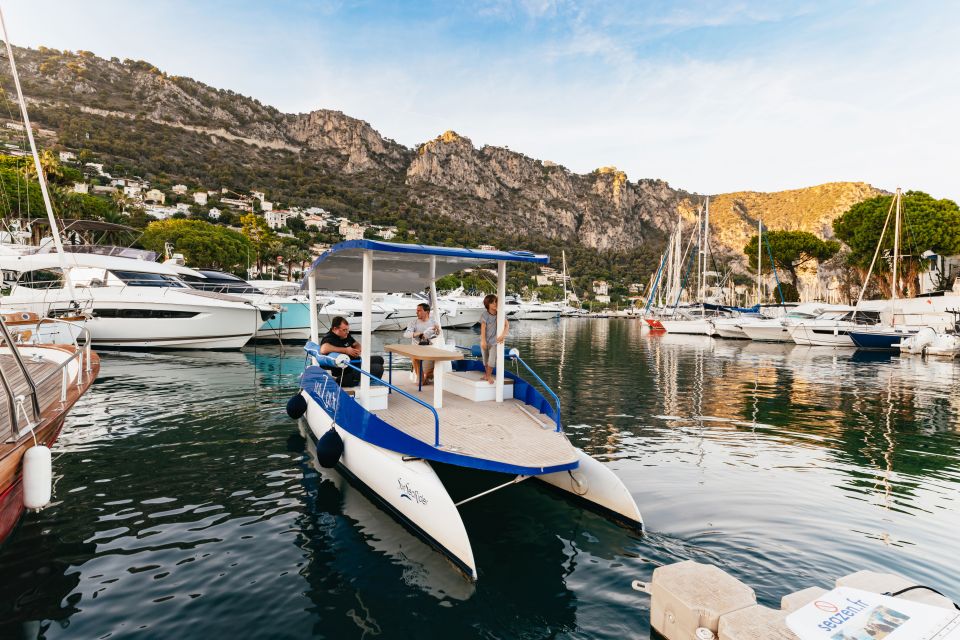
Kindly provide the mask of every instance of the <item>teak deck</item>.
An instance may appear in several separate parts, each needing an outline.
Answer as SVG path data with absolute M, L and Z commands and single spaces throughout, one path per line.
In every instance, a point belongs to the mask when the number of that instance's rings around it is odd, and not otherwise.
M 492 401 L 474 402 L 444 390 L 442 408 L 437 410 L 440 418 L 440 441 L 442 449 L 478 458 L 522 466 L 544 468 L 576 462 L 575 450 L 563 433 L 556 432 L 556 424 L 551 418 L 518 400 L 509 399 L 500 404 Z M 390 397 L 388 409 L 376 411 L 376 415 L 393 426 L 430 445 L 434 444 L 434 422 L 432 414 L 425 408 L 394 392 Z M 418 393 L 416 383 L 406 382 L 397 383 L 395 377 L 394 385 L 430 405 L 433 397 L 433 386 L 426 386 Z
M 26 380 L 15 363 L 14 356 L 7 354 L 0 354 L 0 364 L 13 390 L 14 396 L 27 395 L 29 390 Z M 41 411 L 45 410 L 53 401 L 59 400 L 62 380 L 58 374 L 38 385 L 38 399 Z M 34 381 L 39 381 L 49 372 L 58 367 L 57 363 L 47 360 L 38 362 L 24 356 L 24 364 Z M 0 392 L 0 433 L 5 437 L 0 440 L 5 440 L 9 430 L 9 416 L 8 401 L 6 395 Z M 22 430 L 28 423 L 28 418 L 33 419 L 31 403 L 28 395 L 23 404 L 27 416 L 20 415 L 19 425 Z

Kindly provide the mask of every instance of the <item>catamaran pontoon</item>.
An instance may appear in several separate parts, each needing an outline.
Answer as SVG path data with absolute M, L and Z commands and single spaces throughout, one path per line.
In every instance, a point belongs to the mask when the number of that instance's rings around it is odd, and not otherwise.
M 312 342 L 307 344 L 308 363 L 301 380 L 301 391 L 290 400 L 291 417 L 305 416 L 312 439 L 325 449 L 332 440 L 334 453 L 326 461 L 366 487 L 392 513 L 449 558 L 472 579 L 478 578 L 472 548 L 458 508 L 467 502 L 520 481 L 535 478 L 624 525 L 641 531 L 642 518 L 632 495 L 610 469 L 574 447 L 563 433 L 559 399 L 515 352 L 497 345 L 495 384 L 484 382 L 482 361 L 463 359 L 462 351 L 423 346 L 423 355 L 436 360 L 434 388 L 420 389 L 403 376 L 382 380 L 371 375 L 371 308 L 374 289 L 392 291 L 421 290 L 429 286 L 431 302 L 436 300 L 435 280 L 439 277 L 486 263 L 497 263 L 499 299 L 505 299 L 506 262 L 547 263 L 548 257 L 525 252 L 484 251 L 356 240 L 337 244 L 314 262 L 303 286 L 309 288 L 311 303 L 316 305 L 317 289 L 361 291 L 364 311 L 361 315 L 363 352 L 360 361 L 351 362 L 346 354 L 320 355 L 317 324 L 312 325 Z M 498 487 L 455 503 L 431 466 L 434 462 L 510 475 Z M 360 374 L 360 385 L 355 390 L 340 388 L 328 371 L 334 367 L 351 368 Z M 531 382 L 505 369 L 508 359 L 529 372 Z M 497 329 L 502 330 L 505 320 L 504 305 L 498 306 Z M 387 351 L 411 350 L 409 345 L 387 346 Z M 541 384 L 550 399 L 536 389 L 531 381 Z

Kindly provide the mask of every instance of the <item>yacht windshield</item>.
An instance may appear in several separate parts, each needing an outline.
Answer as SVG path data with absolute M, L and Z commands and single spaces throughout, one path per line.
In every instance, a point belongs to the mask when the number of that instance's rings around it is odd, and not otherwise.
M 109 272 L 129 286 L 156 287 L 163 287 L 186 288 L 186 285 L 174 276 L 155 273 L 113 270 Z

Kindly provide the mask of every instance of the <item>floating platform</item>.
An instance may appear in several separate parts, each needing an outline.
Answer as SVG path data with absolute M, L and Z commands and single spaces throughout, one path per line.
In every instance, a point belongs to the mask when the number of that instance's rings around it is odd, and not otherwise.
M 656 568 L 649 582 L 633 581 L 633 588 L 651 595 L 651 627 L 668 640 L 798 640 L 798 636 L 788 628 L 786 621 L 788 615 L 823 596 L 829 589 L 818 587 L 811 587 L 782 596 L 779 610 L 757 604 L 754 590 L 716 566 L 687 561 Z M 919 583 L 897 574 L 859 571 L 836 579 L 835 587 L 851 587 L 878 594 L 894 593 Z M 901 599 L 954 610 L 954 605 L 948 598 L 924 589 L 916 589 L 896 596 Z

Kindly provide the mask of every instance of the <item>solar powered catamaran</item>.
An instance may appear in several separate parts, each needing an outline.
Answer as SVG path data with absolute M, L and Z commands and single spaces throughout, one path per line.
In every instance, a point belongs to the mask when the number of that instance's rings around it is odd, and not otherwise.
M 642 519 L 635 501 L 620 479 L 608 468 L 572 445 L 563 432 L 559 399 L 514 350 L 497 344 L 495 384 L 484 382 L 482 361 L 467 359 L 458 347 L 419 347 L 417 358 L 435 360 L 435 386 L 424 389 L 405 379 L 380 379 L 370 373 L 371 322 L 370 313 L 374 291 L 414 291 L 429 288 L 431 304 L 436 302 L 436 279 L 464 269 L 497 264 L 499 300 L 505 297 L 507 262 L 546 264 L 549 257 L 521 251 L 490 251 L 356 240 L 337 244 L 314 261 L 302 285 L 309 290 L 312 324 L 301 388 L 288 407 L 291 417 L 305 417 L 310 435 L 327 454 L 326 464 L 335 466 L 378 498 L 385 508 L 445 555 L 471 579 L 478 578 L 473 551 L 458 508 L 466 503 L 531 477 L 545 483 L 579 503 L 633 529 L 642 530 Z M 352 362 L 347 355 L 321 356 L 316 311 L 318 290 L 357 291 L 362 297 L 361 333 L 362 357 Z M 435 463 L 505 474 L 503 483 L 492 489 L 455 503 L 433 468 Z M 355 369 L 361 374 L 358 388 L 342 389 L 329 372 L 334 367 Z M 505 369 L 506 361 L 513 361 L 529 375 L 529 380 Z M 497 330 L 502 333 L 506 314 L 503 305 L 498 305 Z M 417 347 L 388 345 L 387 350 L 406 354 Z

